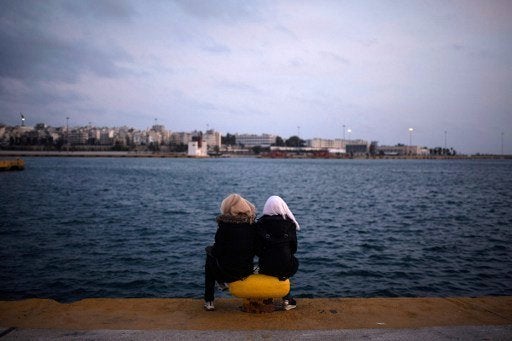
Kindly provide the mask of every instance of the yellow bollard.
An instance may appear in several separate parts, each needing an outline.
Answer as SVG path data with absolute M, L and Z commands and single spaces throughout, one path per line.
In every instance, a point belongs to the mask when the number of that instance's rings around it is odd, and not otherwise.
M 232 295 L 241 298 L 245 298 L 242 307 L 243 312 L 262 313 L 271 312 L 275 310 L 274 305 L 273 298 L 281 298 L 290 292 L 290 283 L 289 279 L 281 281 L 275 277 L 259 274 L 253 274 L 242 280 L 230 283 L 229 286 L 229 290 Z

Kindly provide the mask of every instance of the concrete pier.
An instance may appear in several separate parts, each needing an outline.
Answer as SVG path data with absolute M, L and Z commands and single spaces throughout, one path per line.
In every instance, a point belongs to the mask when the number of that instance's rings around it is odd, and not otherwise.
M 359 298 L 297 299 L 298 308 L 288 311 L 278 311 L 266 314 L 251 314 L 240 311 L 241 299 L 219 299 L 215 301 L 216 312 L 203 311 L 202 300 L 190 299 L 87 299 L 71 303 L 61 303 L 46 299 L 32 299 L 17 301 L 0 301 L 0 338 L 5 339 L 50 339 L 72 337 L 88 339 L 105 339 L 120 338 L 124 339 L 159 338 L 259 339 L 272 338 L 316 339 L 335 338 L 395 339 L 406 338 L 447 339 L 462 337 L 466 339 L 512 339 L 512 296 L 468 298 L 464 297 L 444 298 Z

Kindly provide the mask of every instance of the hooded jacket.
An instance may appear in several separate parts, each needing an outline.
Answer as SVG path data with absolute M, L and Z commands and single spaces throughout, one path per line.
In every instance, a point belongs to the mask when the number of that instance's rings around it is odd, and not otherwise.
M 257 254 L 259 258 L 259 273 L 265 274 L 277 277 L 281 279 L 289 278 L 297 272 L 299 264 L 298 260 L 294 255 L 297 250 L 297 244 L 296 225 L 293 220 L 277 215 L 263 215 L 258 221 L 256 225 L 257 243 Z
M 250 218 L 244 215 L 237 216 L 221 215 L 217 217 L 218 228 L 215 237 L 215 242 L 211 252 L 217 262 L 217 266 L 222 273 L 225 281 L 230 282 L 236 281 L 244 278 L 253 273 L 253 261 L 255 253 L 255 230 Z

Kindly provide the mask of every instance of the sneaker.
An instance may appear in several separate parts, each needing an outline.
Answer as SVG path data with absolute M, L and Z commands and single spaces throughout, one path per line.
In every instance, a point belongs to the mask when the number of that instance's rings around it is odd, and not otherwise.
M 292 298 L 289 300 L 284 300 L 283 303 L 283 308 L 284 310 L 288 310 L 295 309 L 296 307 L 296 301 Z
M 214 301 L 205 301 L 204 305 L 204 309 L 207 311 L 214 311 L 215 309 L 213 302 Z
M 227 283 L 221 282 L 217 282 L 219 290 L 221 291 L 225 291 L 229 289 L 229 287 Z

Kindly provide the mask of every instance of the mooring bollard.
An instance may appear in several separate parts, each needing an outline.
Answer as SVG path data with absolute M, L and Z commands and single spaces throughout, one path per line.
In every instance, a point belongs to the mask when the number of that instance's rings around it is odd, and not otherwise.
M 242 307 L 242 311 L 252 313 L 264 313 L 273 312 L 275 309 L 274 298 L 281 298 L 288 294 L 290 290 L 290 283 L 289 279 L 281 281 L 275 277 L 259 274 L 253 274 L 242 280 L 230 283 L 229 286 L 229 290 L 232 295 L 244 299 Z

